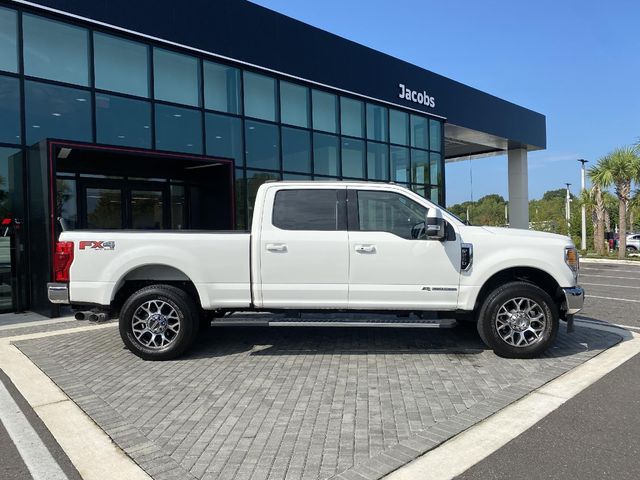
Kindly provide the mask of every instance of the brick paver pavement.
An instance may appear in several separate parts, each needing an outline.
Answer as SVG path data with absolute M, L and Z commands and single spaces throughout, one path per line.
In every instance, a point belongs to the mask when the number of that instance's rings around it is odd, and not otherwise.
M 115 328 L 16 342 L 17 346 L 43 370 L 139 464 L 156 479 L 322 479 L 335 478 L 355 480 L 380 478 L 543 384 L 583 362 L 621 340 L 617 335 L 580 327 L 570 336 L 562 331 L 554 348 L 543 359 L 505 360 L 484 349 L 474 329 L 460 328 L 442 331 L 409 329 L 265 328 L 214 328 L 201 333 L 202 338 L 188 356 L 171 362 L 143 362 L 124 348 Z

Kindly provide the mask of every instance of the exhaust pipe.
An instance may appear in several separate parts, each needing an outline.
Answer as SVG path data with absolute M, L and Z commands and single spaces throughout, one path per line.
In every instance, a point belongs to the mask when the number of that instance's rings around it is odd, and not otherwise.
M 106 313 L 100 312 L 91 312 L 88 318 L 89 321 L 94 322 L 103 322 L 107 320 L 107 316 Z
M 107 314 L 103 312 L 87 311 L 77 311 L 74 316 L 76 320 L 88 320 L 92 322 L 102 322 L 108 320 Z

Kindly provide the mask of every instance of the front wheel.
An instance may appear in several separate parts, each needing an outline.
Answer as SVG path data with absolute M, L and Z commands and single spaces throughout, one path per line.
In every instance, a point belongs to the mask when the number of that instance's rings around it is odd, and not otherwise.
M 556 338 L 559 326 L 559 316 L 557 307 L 549 294 L 535 285 L 525 282 L 511 282 L 498 287 L 487 296 L 479 312 L 477 328 L 484 343 L 498 355 L 509 358 L 530 358 L 537 357 L 549 348 Z
M 199 317 L 197 308 L 192 298 L 184 291 L 176 287 L 168 285 L 153 285 L 137 291 L 126 301 L 121 310 L 119 322 L 120 335 L 124 343 L 131 352 L 145 360 L 167 360 L 175 358 L 182 354 L 192 343 L 196 335 L 199 325 Z

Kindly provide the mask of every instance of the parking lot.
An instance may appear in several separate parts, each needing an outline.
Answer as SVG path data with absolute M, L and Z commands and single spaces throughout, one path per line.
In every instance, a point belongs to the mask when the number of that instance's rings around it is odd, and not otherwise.
M 206 330 L 191 354 L 172 362 L 144 362 L 123 348 L 115 323 L 102 328 L 65 319 L 51 323 L 26 323 L 19 328 L 1 327 L 0 336 L 51 332 L 51 336 L 15 341 L 15 345 L 66 393 L 121 448 L 154 479 L 379 479 L 619 342 L 621 337 L 614 333 L 591 329 L 579 323 L 574 334 L 567 334 L 563 322 L 556 345 L 542 358 L 531 360 L 500 359 L 482 345 L 474 328 L 461 326 L 450 330 L 413 329 L 220 327 Z M 579 281 L 587 290 L 586 308 L 579 317 L 590 322 L 608 322 L 640 330 L 640 267 L 583 263 Z M 86 325 L 82 332 L 56 335 L 57 330 Z
M 598 320 L 631 327 L 636 331 L 640 331 L 640 265 L 621 265 L 598 263 L 587 263 L 583 262 L 581 266 L 579 282 L 586 290 L 586 297 L 585 308 L 579 315 L 580 317 Z

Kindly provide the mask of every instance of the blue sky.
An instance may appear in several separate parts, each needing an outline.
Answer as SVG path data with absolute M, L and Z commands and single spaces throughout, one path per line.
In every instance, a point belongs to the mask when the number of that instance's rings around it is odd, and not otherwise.
M 531 198 L 539 198 L 545 191 L 562 187 L 567 181 L 580 188 L 579 158 L 595 161 L 615 147 L 633 143 L 640 137 L 640 2 L 631 0 L 602 1 L 582 0 L 491 1 L 457 0 L 445 1 L 421 0 L 324 0 L 320 2 L 292 0 L 255 0 L 256 3 L 389 54 L 544 114 L 547 118 L 547 150 L 529 153 L 529 190 Z M 457 203 L 471 198 L 470 169 L 473 177 L 473 199 L 494 192 L 507 197 L 507 172 L 505 155 L 447 165 L 447 204 Z

